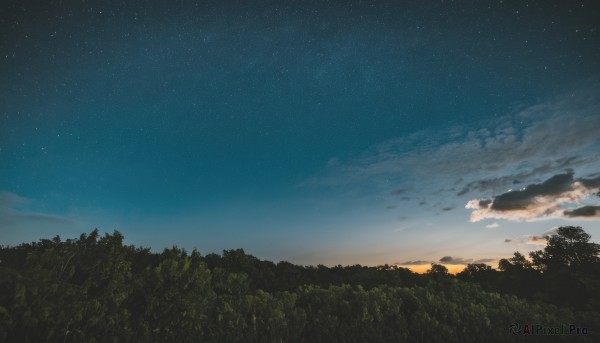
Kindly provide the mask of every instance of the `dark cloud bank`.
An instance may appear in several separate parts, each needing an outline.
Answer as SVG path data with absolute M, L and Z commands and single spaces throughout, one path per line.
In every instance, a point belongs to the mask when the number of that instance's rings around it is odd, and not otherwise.
M 570 204 L 576 203 L 600 191 L 600 177 L 575 179 L 572 170 L 565 173 L 555 175 L 541 183 L 531 184 L 524 188 L 517 190 L 512 190 L 489 199 L 473 199 L 467 203 L 466 208 L 473 210 L 471 214 L 471 221 L 477 221 L 489 218 L 505 219 L 521 221 L 549 218 L 573 218 L 600 219 L 600 206 L 590 205 L 567 209 L 560 207 Z

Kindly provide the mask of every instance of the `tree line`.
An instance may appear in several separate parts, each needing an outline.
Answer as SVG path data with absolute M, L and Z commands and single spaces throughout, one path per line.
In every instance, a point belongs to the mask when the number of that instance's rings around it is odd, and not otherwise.
M 508 327 L 514 323 L 553 326 L 565 324 L 585 328 L 586 334 L 577 336 L 578 341 L 598 340 L 600 327 L 600 245 L 590 242 L 590 236 L 579 227 L 560 227 L 556 235 L 549 236 L 545 249 L 529 253 L 529 260 L 517 251 L 512 258 L 499 260 L 498 271 L 484 264 L 469 264 L 457 276 L 450 275 L 443 265 L 434 264 L 424 276 L 394 265 L 373 266 L 301 266 L 286 262 L 275 263 L 258 259 L 240 249 L 202 256 L 196 249 L 190 252 L 174 247 L 155 254 L 148 248 L 125 245 L 120 232 L 101 235 L 95 230 L 78 238 L 63 240 L 59 237 L 0 249 L 0 341 L 13 342 L 367 342 L 479 342 L 484 339 L 494 342 L 503 342 L 524 337 L 514 337 Z M 555 339 L 573 341 L 573 335 L 557 335 Z M 542 336 L 531 336 L 528 340 L 547 339 Z

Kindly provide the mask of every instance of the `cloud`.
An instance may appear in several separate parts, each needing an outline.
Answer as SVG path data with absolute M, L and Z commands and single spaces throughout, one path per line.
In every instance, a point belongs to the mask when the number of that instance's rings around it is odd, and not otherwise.
M 521 190 L 505 193 L 498 196 L 491 202 L 490 207 L 492 210 L 501 211 L 505 211 L 527 209 L 535 202 L 537 197 L 554 197 L 565 193 L 572 190 L 573 177 L 573 173 L 557 174 L 541 184 L 532 184 Z
M 4 191 L 0 191 L 0 208 L 5 208 L 10 207 L 16 205 L 20 205 L 25 204 L 30 201 L 29 200 L 29 199 L 20 196 L 16 194 Z
M 567 157 L 548 162 L 529 170 L 494 178 L 486 178 L 470 182 L 460 191 L 455 195 L 461 196 L 474 191 L 484 192 L 486 191 L 498 189 L 507 185 L 517 185 L 522 183 L 522 180 L 529 180 L 539 175 L 542 175 L 559 170 L 572 169 L 569 167 L 575 167 L 587 163 L 590 159 L 574 156 L 572 157 Z
M 439 262 L 445 264 L 468 264 L 472 262 L 472 259 L 454 258 L 450 256 L 445 256 L 441 258 L 440 258 Z
M 478 260 L 459 258 L 454 258 L 450 256 L 445 256 L 441 258 L 440 257 L 439 262 L 443 264 L 460 264 L 464 265 L 471 264 L 476 264 L 487 263 L 492 262 L 497 260 L 489 258 L 477 259 Z
M 524 188 L 514 191 L 510 190 L 491 199 L 472 199 L 464 207 L 473 210 L 469 219 L 474 222 L 489 218 L 498 219 L 505 219 L 517 221 L 530 221 L 540 219 L 548 219 L 561 217 L 565 218 L 582 217 L 594 218 L 596 214 L 594 207 L 585 206 L 578 209 L 564 210 L 561 206 L 572 203 L 576 203 L 586 198 L 589 194 L 598 192 L 600 188 L 600 183 L 597 179 L 573 179 L 573 172 L 554 175 L 540 184 L 531 184 Z
M 407 261 L 399 263 L 397 263 L 395 264 L 402 265 L 428 265 L 434 262 L 429 261 L 419 260 L 415 260 L 413 261 Z
M 540 235 L 533 235 L 535 234 L 528 235 L 518 238 L 505 239 L 504 242 L 507 243 L 521 244 L 540 245 L 546 245 L 547 241 L 547 238 L 558 233 L 558 228 L 554 228 L 545 232 Z
M 61 216 L 33 211 L 27 208 L 33 201 L 29 199 L 10 192 L 0 191 L 0 228 L 5 234 L 8 231 L 23 230 L 47 226 L 68 225 L 75 223 L 71 219 Z
M 400 188 L 398 189 L 397 189 L 391 192 L 391 194 L 396 196 L 401 195 L 405 193 L 410 189 L 406 188 Z
M 593 206 L 589 205 L 570 210 L 566 210 L 563 212 L 566 217 L 573 218 L 577 218 L 582 219 L 580 218 L 591 219 L 600 219 L 600 206 Z
M 377 196 L 384 194 L 400 195 L 415 198 L 416 194 L 425 202 L 421 195 L 430 194 L 436 198 L 445 197 L 443 207 L 456 206 L 466 194 L 473 198 L 489 198 L 491 194 L 499 194 L 516 185 L 527 184 L 537 184 L 554 175 L 563 173 L 570 169 L 576 169 L 583 175 L 590 175 L 600 169 L 600 137 L 597 132 L 600 127 L 600 87 L 594 86 L 584 89 L 574 90 L 495 119 L 480 121 L 475 125 L 451 127 L 437 130 L 424 130 L 386 141 L 371 147 L 360 154 L 348 157 L 335 157 L 321 172 L 302 182 L 302 186 L 332 189 L 344 193 L 359 191 Z M 452 185 L 461 187 L 454 191 Z M 495 205 L 501 206 L 503 198 Z M 443 193 L 434 196 L 439 190 Z
M 447 263 L 452 262 L 452 257 L 450 256 L 446 256 L 442 257 L 439 261 L 440 262 Z
M 579 180 L 585 187 L 592 189 L 596 189 L 600 188 L 600 176 L 598 176 L 598 177 L 590 179 L 587 179 L 583 178 Z
M 545 245 L 547 241 L 545 236 L 540 236 L 532 235 L 528 237 L 526 243 L 528 244 L 541 245 Z
M 499 224 L 496 222 L 494 222 L 494 223 L 486 225 L 485 227 L 488 228 L 495 228 L 499 227 Z

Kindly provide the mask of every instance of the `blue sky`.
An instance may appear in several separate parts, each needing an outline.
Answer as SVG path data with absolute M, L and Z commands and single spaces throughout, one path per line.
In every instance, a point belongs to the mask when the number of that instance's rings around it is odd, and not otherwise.
M 102 231 L 121 230 L 129 243 L 160 249 L 174 244 L 206 253 L 239 247 L 261 258 L 307 264 L 410 264 L 487 262 L 495 266 L 497 259 L 540 248 L 541 238 L 559 225 L 580 225 L 597 240 L 600 233 L 597 191 L 600 170 L 600 47 L 598 6 L 589 0 L 548 4 L 544 2 L 479 2 L 467 5 L 442 2 L 264 2 L 256 5 L 245 2 L 131 2 L 116 7 L 86 2 L 68 8 L 42 2 L 7 2 L 1 4 L 0 87 L 0 243 L 13 244 L 54 236 L 73 237 L 97 227 Z

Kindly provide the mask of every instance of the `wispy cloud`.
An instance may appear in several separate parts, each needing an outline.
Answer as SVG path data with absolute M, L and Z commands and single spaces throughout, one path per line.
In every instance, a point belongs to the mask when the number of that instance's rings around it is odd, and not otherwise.
M 521 237 L 506 239 L 503 241 L 506 243 L 522 244 L 539 245 L 546 245 L 547 240 L 550 236 L 554 235 L 558 232 L 558 228 L 554 228 L 545 232 L 540 235 L 531 234 L 529 235 L 525 235 Z
M 26 198 L 13 193 L 4 191 L 0 191 L 0 208 L 6 208 L 11 207 L 17 205 L 21 205 L 26 204 L 30 200 Z
M 439 263 L 446 264 L 460 264 L 464 265 L 471 264 L 476 264 L 487 263 L 495 261 L 495 259 L 488 258 L 478 259 L 477 260 L 461 258 L 456 258 L 449 256 L 445 256 L 439 259 Z
M 398 265 L 429 265 L 434 262 L 431 261 L 419 260 L 416 260 L 412 261 L 408 261 L 395 263 Z
M 497 194 L 509 188 L 518 188 L 531 183 L 538 183 L 551 176 L 570 170 L 577 170 L 578 174 L 587 175 L 600 169 L 600 135 L 600 88 L 594 87 L 569 93 L 523 109 L 497 119 L 481 122 L 474 126 L 452 127 L 446 129 L 422 131 L 381 143 L 357 156 L 346 158 L 333 158 L 323 172 L 305 181 L 303 186 L 338 188 L 345 191 L 349 189 L 362 189 L 382 195 L 399 195 L 426 201 L 421 195 L 425 195 L 429 198 L 444 198 L 442 208 L 449 208 L 463 201 L 466 196 L 476 197 Z M 412 196 L 418 193 L 419 197 Z
M 405 193 L 410 189 L 407 188 L 398 188 L 391 192 L 392 195 L 396 195 L 397 196 L 401 195 Z
M 28 208 L 34 201 L 30 199 L 10 192 L 0 191 L 0 230 L 8 240 L 13 233 L 18 232 L 24 237 L 28 236 L 25 232 L 39 232 L 52 227 L 56 228 L 61 227 L 70 226 L 76 223 L 71 219 L 63 216 L 34 211 Z

